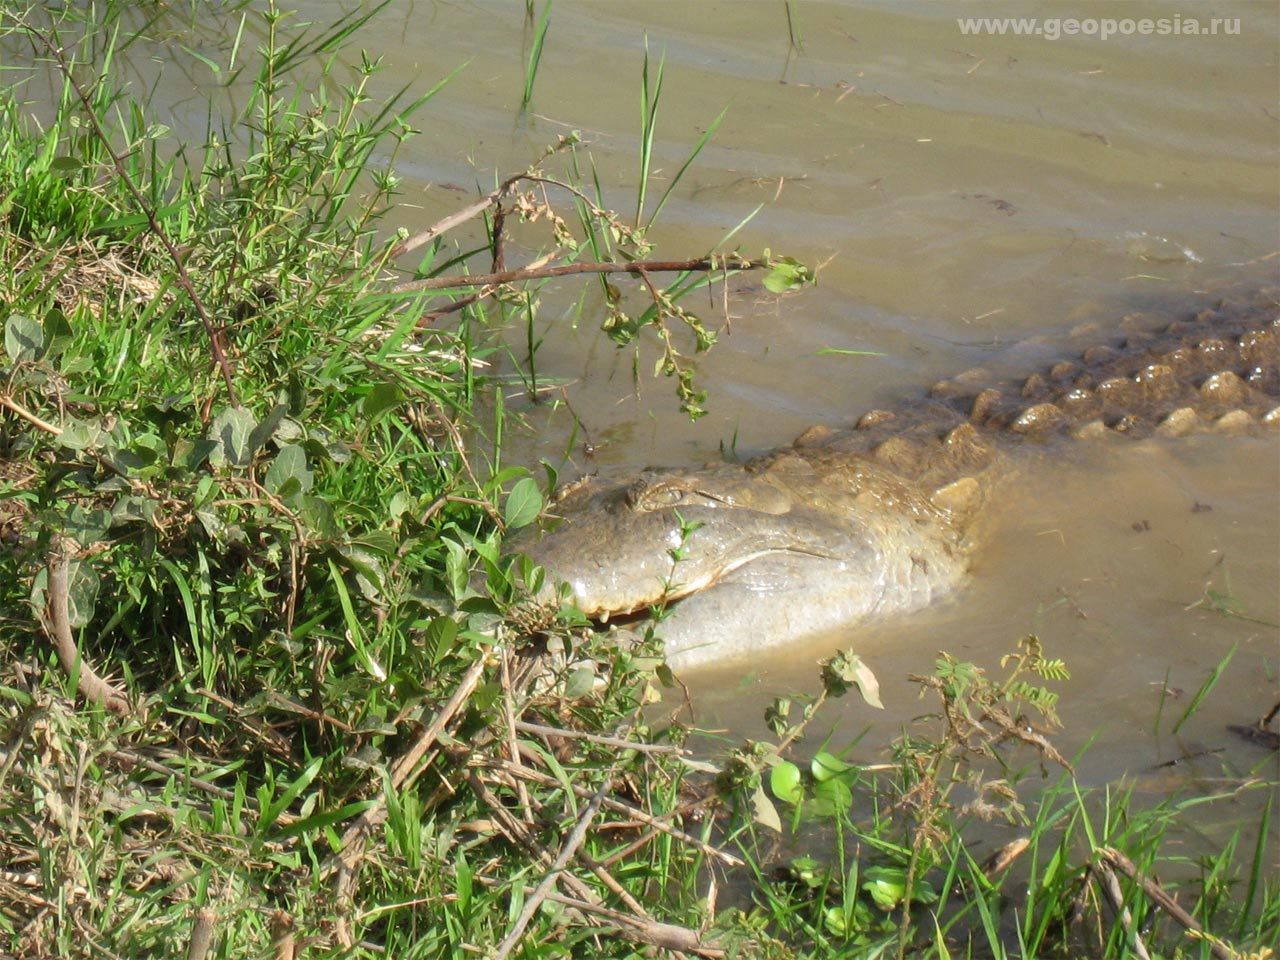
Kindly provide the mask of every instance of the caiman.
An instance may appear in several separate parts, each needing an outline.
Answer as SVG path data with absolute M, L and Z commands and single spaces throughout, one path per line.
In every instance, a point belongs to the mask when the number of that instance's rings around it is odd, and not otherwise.
M 553 504 L 547 532 L 534 542 L 518 537 L 510 549 L 524 551 L 547 572 L 547 596 L 558 582 L 568 583 L 575 606 L 600 621 L 663 605 L 672 608 L 660 627 L 669 660 L 678 668 L 728 658 L 875 616 L 914 611 L 955 590 L 964 579 L 973 544 L 974 521 L 1019 448 L 1051 446 L 1063 438 L 1174 436 L 1204 429 L 1235 432 L 1280 424 L 1280 289 L 1219 302 L 1195 316 L 1151 331 L 1149 318 L 1129 316 L 1082 354 L 1015 380 L 997 380 L 977 370 L 937 384 L 919 403 L 866 413 L 851 430 L 809 429 L 789 446 L 742 463 L 720 463 L 700 469 L 647 470 L 628 478 L 588 477 L 565 491 Z

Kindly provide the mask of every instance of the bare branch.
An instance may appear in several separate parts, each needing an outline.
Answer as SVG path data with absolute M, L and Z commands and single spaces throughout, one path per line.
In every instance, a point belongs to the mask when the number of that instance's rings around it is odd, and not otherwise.
M 738 270 L 760 269 L 772 265 L 769 261 L 761 259 L 752 260 L 734 256 L 714 256 L 680 261 L 639 260 L 626 262 L 583 262 L 544 267 L 517 269 L 477 275 L 434 277 L 402 283 L 391 288 L 391 293 L 405 293 L 429 290 L 493 286 L 531 280 L 582 274 L 602 274 L 625 273 L 641 276 L 653 272 L 706 272 L 725 269 Z
M 66 544 L 56 544 L 49 556 L 47 565 L 46 614 L 44 618 L 44 628 L 54 647 L 62 668 L 71 676 L 75 677 L 79 693 L 87 699 L 120 716 L 128 716 L 132 711 L 125 694 L 100 677 L 81 657 L 72 633 L 69 608 L 69 551 Z

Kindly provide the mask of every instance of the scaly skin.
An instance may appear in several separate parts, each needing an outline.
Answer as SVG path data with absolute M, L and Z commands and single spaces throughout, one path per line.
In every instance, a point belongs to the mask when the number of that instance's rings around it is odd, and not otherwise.
M 514 540 L 510 549 L 526 552 L 548 572 L 548 581 L 569 583 L 577 607 L 600 620 L 673 603 L 672 615 L 660 626 L 670 660 L 679 667 L 728 658 L 870 617 L 915 610 L 952 591 L 965 578 L 974 518 L 1019 445 L 1053 443 L 1057 437 L 1178 435 L 1202 428 L 1233 431 L 1280 422 L 1280 295 L 1266 290 L 1242 302 L 1227 302 L 1155 333 L 1143 331 L 1141 320 L 1126 319 L 1127 333 L 1020 381 L 993 382 L 980 370 L 935 385 L 928 399 L 890 411 L 871 411 L 851 431 L 809 430 L 789 447 L 741 464 L 716 464 L 700 470 L 647 471 L 632 479 L 587 478 L 561 496 L 550 511 L 555 519 L 540 540 Z

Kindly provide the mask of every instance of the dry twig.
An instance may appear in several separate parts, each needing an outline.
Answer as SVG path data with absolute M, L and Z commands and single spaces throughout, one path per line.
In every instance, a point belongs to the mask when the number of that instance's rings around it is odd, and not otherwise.
M 401 283 L 389 289 L 393 293 L 405 293 L 466 287 L 484 287 L 579 274 L 599 274 L 628 273 L 641 276 L 651 273 L 674 272 L 705 272 L 728 269 L 738 270 L 757 269 L 769 266 L 769 262 L 761 259 L 752 260 L 733 256 L 720 256 L 677 261 L 652 261 L 640 260 L 625 262 L 584 262 L 509 270 L 485 274 L 433 277 Z
M 557 881 L 565 866 L 586 839 L 588 828 L 600 809 L 611 778 L 606 778 L 581 814 L 545 876 L 525 902 L 521 911 L 508 934 L 500 944 L 494 955 L 494 960 L 504 960 L 520 941 L 528 924 Z
M 60 542 L 55 544 L 49 555 L 47 567 L 46 610 L 43 626 L 54 647 L 63 670 L 76 679 L 78 692 L 90 701 L 119 716 L 128 716 L 132 711 L 126 695 L 101 677 L 81 657 L 72 632 L 69 607 L 69 576 L 70 560 L 68 544 Z
M 186 956 L 187 960 L 205 960 L 212 945 L 215 925 L 217 918 L 216 911 L 209 907 L 201 907 L 196 911 Z
M 699 839 L 632 805 L 607 797 L 603 801 L 604 806 L 654 828 L 697 849 L 703 853 L 729 866 L 743 866 L 744 862 L 739 858 L 723 851 Z M 515 777 L 526 777 L 544 786 L 559 787 L 563 785 L 556 778 L 524 766 L 518 766 L 502 760 L 480 761 L 479 766 L 501 770 Z M 594 796 L 593 791 L 571 784 L 574 793 L 586 800 Z
M 1093 865 L 1091 869 L 1101 886 L 1104 896 L 1120 920 L 1131 943 L 1134 953 L 1142 960 L 1151 960 L 1139 933 L 1133 929 L 1132 914 L 1124 902 L 1121 889 L 1114 872 L 1107 863 Z
M 1231 960 L 1236 954 L 1223 942 L 1205 931 L 1197 921 L 1156 881 L 1141 874 L 1136 865 L 1124 854 L 1112 848 L 1101 848 L 1097 854 L 1105 863 L 1119 870 L 1140 885 L 1148 897 L 1185 929 L 1207 942 L 1213 955 L 1220 960 Z

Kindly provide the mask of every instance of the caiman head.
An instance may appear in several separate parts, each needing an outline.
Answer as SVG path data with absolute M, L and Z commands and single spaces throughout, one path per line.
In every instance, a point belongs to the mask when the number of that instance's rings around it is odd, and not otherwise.
M 525 553 L 546 570 L 549 583 L 568 582 L 576 605 L 589 616 L 603 620 L 705 592 L 731 579 L 740 582 L 757 570 L 804 567 L 848 580 L 848 590 L 865 598 L 857 605 L 876 608 L 888 577 L 895 580 L 893 555 L 902 554 L 911 567 L 911 544 L 949 555 L 957 537 L 944 514 L 874 463 L 847 458 L 838 470 L 791 451 L 742 465 L 727 464 L 694 471 L 646 471 L 630 482 L 588 478 L 566 492 L 553 506 L 542 539 L 515 538 L 508 548 Z M 912 528 L 909 534 L 891 528 L 899 524 Z M 752 590 L 771 589 L 757 581 Z M 927 559 L 918 565 L 928 571 Z

